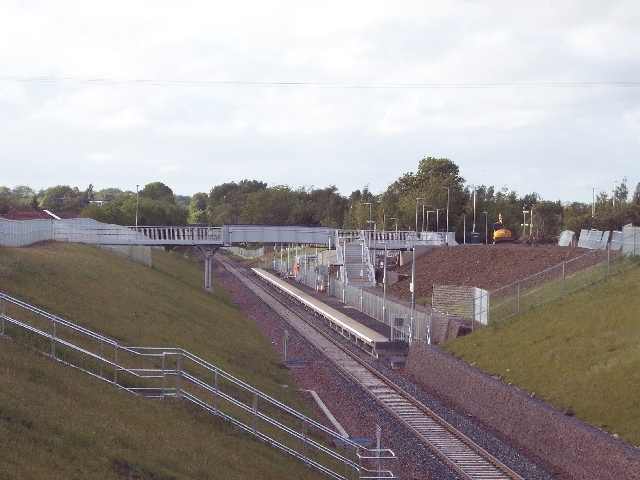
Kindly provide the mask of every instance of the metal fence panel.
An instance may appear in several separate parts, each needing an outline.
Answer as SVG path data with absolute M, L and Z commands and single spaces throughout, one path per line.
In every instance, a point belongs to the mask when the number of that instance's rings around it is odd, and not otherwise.
M 624 271 L 639 265 L 636 260 L 624 255 L 619 255 L 597 263 L 595 253 L 590 252 L 586 254 L 550 268 L 531 276 L 490 292 L 489 296 L 490 300 L 489 304 L 490 320 L 493 323 L 501 321 L 586 287 L 607 277 Z M 586 267 L 584 262 L 589 260 L 590 255 L 594 259 L 593 265 Z
M 561 235 L 557 245 L 562 246 L 569 246 L 574 238 L 575 232 L 574 232 L 570 230 L 566 230 L 561 233 Z
M 41 241 L 49 240 L 53 239 L 53 220 L 47 220 L 13 221 L 15 220 L 0 219 L 0 246 L 17 247 L 29 245 Z
M 623 254 L 628 255 L 636 255 L 640 254 L 640 227 L 634 227 L 630 224 L 623 227 Z

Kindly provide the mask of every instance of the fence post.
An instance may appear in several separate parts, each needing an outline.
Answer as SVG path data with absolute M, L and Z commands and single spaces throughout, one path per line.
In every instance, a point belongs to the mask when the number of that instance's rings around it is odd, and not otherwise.
M 563 261 L 562 264 L 562 296 L 565 296 L 565 283 L 566 279 L 565 268 L 565 261 Z
M 218 411 L 218 371 L 217 368 L 215 372 L 214 383 L 214 411 L 217 415 Z
M 253 433 L 256 434 L 257 432 L 257 417 L 258 405 L 257 407 L 258 400 L 257 395 L 254 391 L 253 400 L 253 414 L 252 425 Z
M 181 359 L 181 355 L 179 352 L 177 357 L 176 384 L 176 394 L 179 399 L 181 396 L 181 389 L 180 385 L 181 373 L 181 367 L 180 363 Z
M 607 248 L 607 277 L 611 276 L 610 275 L 610 243 Z
M 118 346 L 119 345 L 115 344 L 114 349 L 114 384 L 118 385 L 117 384 L 117 377 L 118 365 L 117 354 L 118 350 Z
M 51 355 L 54 359 L 55 357 L 55 348 L 56 328 L 56 323 L 55 318 L 52 322 L 53 324 L 51 342 Z
M 517 314 L 520 314 L 520 279 L 518 279 L 517 284 Z
M 103 355 L 104 349 L 103 345 L 103 341 L 101 338 L 100 343 L 100 376 L 102 379 L 103 375 Z
M 0 297 L 0 313 L 2 317 L 1 316 L 0 336 L 4 336 L 5 332 L 5 317 L 4 319 L 5 313 L 5 301 L 4 297 Z
M 165 399 L 165 395 L 166 375 L 165 366 L 166 352 L 163 352 L 162 355 L 162 398 Z
M 306 459 L 307 453 L 307 423 L 306 419 L 303 419 L 302 432 L 302 455 L 304 459 Z

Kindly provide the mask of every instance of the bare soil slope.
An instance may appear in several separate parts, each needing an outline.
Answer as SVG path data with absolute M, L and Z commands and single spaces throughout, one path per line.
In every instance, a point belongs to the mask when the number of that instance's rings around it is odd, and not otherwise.
M 415 298 L 431 297 L 433 285 L 473 286 L 491 291 L 570 260 L 580 258 L 567 264 L 567 273 L 583 269 L 607 259 L 607 251 L 592 251 L 576 247 L 566 247 L 518 244 L 499 244 L 497 245 L 463 245 L 452 247 L 435 247 L 416 261 Z M 409 284 L 411 279 L 407 279 L 388 287 L 388 293 L 403 298 L 410 298 Z M 411 265 L 407 264 L 398 269 L 399 273 L 411 275 Z M 561 270 L 553 273 L 557 276 Z

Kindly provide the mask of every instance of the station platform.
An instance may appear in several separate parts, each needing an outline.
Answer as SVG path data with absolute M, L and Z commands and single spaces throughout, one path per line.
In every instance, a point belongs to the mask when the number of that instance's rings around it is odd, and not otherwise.
M 306 285 L 291 278 L 286 278 L 281 276 L 280 279 L 326 305 L 340 312 L 353 320 L 383 336 L 387 341 L 391 336 L 391 327 L 347 304 L 342 303 L 337 297 L 331 296 L 324 292 L 316 292 L 316 290 Z M 275 275 L 273 270 L 268 272 Z
M 317 292 L 313 289 L 291 278 L 280 277 L 273 271 L 258 269 L 253 270 L 266 281 L 287 294 L 297 302 L 301 302 L 325 318 L 329 324 L 343 336 L 380 361 L 393 365 L 403 365 L 408 353 L 408 343 L 400 341 L 390 341 L 391 327 L 361 312 L 349 305 L 344 304 L 335 297 L 330 296 L 324 292 Z

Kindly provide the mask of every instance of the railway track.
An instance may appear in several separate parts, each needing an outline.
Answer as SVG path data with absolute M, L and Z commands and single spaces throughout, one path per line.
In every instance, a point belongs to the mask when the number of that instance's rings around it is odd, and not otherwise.
M 305 319 L 303 315 L 273 292 L 271 288 L 249 276 L 222 255 L 215 255 L 219 262 L 260 299 L 267 304 L 285 321 L 349 377 L 426 444 L 458 473 L 464 478 L 473 480 L 522 479 L 519 475 L 479 446 L 444 420 L 353 354 L 320 329 Z

